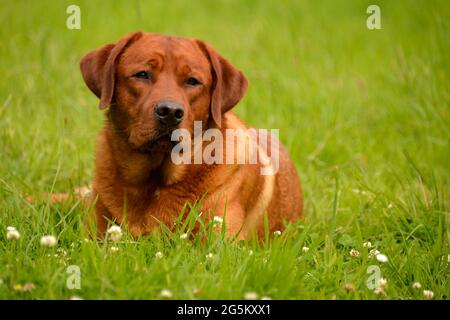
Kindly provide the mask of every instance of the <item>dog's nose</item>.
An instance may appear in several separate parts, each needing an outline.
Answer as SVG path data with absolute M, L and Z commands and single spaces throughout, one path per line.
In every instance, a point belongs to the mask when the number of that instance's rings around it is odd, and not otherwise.
M 159 121 L 164 124 L 168 126 L 172 126 L 177 125 L 182 121 L 184 114 L 184 109 L 180 104 L 173 101 L 163 100 L 165 101 L 159 101 L 155 106 L 155 114 Z

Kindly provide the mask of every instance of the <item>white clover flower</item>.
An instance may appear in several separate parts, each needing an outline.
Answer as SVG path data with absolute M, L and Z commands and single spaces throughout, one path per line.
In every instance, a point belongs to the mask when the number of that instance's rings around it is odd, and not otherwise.
M 40 244 L 43 246 L 50 247 L 54 247 L 56 245 L 57 241 L 57 239 L 52 235 L 44 235 L 46 236 L 42 236 L 40 240 Z
M 388 257 L 385 255 L 380 253 L 376 255 L 376 259 L 380 262 L 382 263 L 386 263 L 388 261 Z
M 8 231 L 12 231 L 17 230 L 16 227 L 12 226 L 9 226 L 5 229 Z
M 122 231 L 121 227 L 117 225 L 112 225 L 107 231 L 107 233 L 112 241 L 119 241 L 122 237 Z
M 258 299 L 258 294 L 255 292 L 248 292 L 244 294 L 244 299 L 247 300 L 254 300 Z
M 107 232 L 110 233 L 121 233 L 122 231 L 121 227 L 117 225 L 112 225 L 108 230 Z
M 388 209 L 392 209 L 393 207 L 394 206 L 390 203 L 387 207 Z
M 89 186 L 83 186 L 85 187 L 80 187 L 75 189 L 75 194 L 82 197 L 86 197 L 90 196 L 92 192 L 92 188 Z
M 372 248 L 372 243 L 369 241 L 363 243 L 363 247 L 368 248 Z
M 7 230 L 6 238 L 9 240 L 18 240 L 20 238 L 20 234 L 16 229 L 15 227 L 8 227 Z
M 208 253 L 206 256 L 207 259 L 211 259 L 215 256 L 211 253 Z
M 306 253 L 309 251 L 309 247 L 304 246 L 303 248 L 302 246 L 302 250 L 305 254 Z
M 430 290 L 425 290 L 424 289 L 423 294 L 426 300 L 427 299 L 429 300 L 433 299 L 434 295 L 434 292 Z
M 187 238 L 188 236 L 188 234 L 186 233 L 182 233 L 184 234 L 180 235 L 180 239 L 183 240 Z
M 164 255 L 162 252 L 158 251 L 159 252 L 156 252 L 155 256 L 157 259 L 161 259 L 165 256 Z
M 358 257 L 360 254 L 360 252 L 359 251 L 355 249 L 351 249 L 350 252 L 350 256 L 354 257 Z
M 381 253 L 379 252 L 381 251 L 375 250 L 377 249 L 373 249 L 369 251 L 368 257 L 371 258 Z
M 380 278 L 379 282 L 379 286 L 384 288 L 385 287 L 387 286 L 387 280 L 384 278 Z
M 281 231 L 280 230 L 276 230 L 275 232 L 274 230 L 274 235 L 276 236 L 280 236 L 281 235 Z
M 271 300 L 273 299 L 269 296 L 263 296 L 262 295 L 261 300 Z
M 160 292 L 159 296 L 164 299 L 169 299 L 173 297 L 173 293 L 169 290 L 168 289 L 164 289 Z
M 115 246 L 112 246 L 110 249 L 110 251 L 114 253 L 119 251 L 119 247 Z
M 219 216 L 214 216 L 213 219 L 213 224 L 215 227 L 219 227 L 222 226 L 223 222 L 223 218 Z
M 384 288 L 380 286 L 380 287 L 375 288 L 374 292 L 376 295 L 380 295 L 384 296 L 385 294 Z
M 420 282 L 415 282 L 412 284 L 412 288 L 415 289 L 420 289 L 422 287 Z

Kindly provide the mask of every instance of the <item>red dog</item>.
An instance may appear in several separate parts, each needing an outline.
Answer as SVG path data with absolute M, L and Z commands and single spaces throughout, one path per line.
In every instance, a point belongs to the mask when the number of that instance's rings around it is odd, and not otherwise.
M 214 127 L 225 136 L 225 129 L 249 129 L 231 110 L 242 98 L 247 88 L 247 81 L 244 75 L 221 56 L 210 46 L 201 41 L 179 37 L 138 32 L 129 35 L 114 44 L 108 44 L 85 55 L 81 61 L 81 72 L 88 87 L 100 100 L 100 109 L 107 108 L 105 124 L 99 135 L 97 142 L 93 196 L 96 200 L 94 217 L 100 233 L 106 232 L 107 220 L 114 220 L 118 223 L 126 222 L 133 236 L 144 234 L 161 223 L 172 226 L 185 203 L 193 203 L 203 197 L 200 208 L 209 218 L 213 215 L 222 216 L 226 214 L 225 221 L 227 234 L 241 239 L 249 238 L 254 231 L 262 235 L 264 214 L 268 214 L 270 231 L 282 230 L 285 222 L 292 222 L 302 217 L 302 195 L 296 170 L 285 149 L 280 144 L 279 157 L 279 169 L 274 175 L 260 175 L 261 164 L 174 164 L 171 158 L 171 151 L 174 145 L 171 136 L 175 129 L 184 129 L 194 134 L 194 121 L 201 123 L 203 131 Z M 270 152 L 265 153 L 266 158 L 271 156 Z M 126 211 L 126 221 L 123 218 Z

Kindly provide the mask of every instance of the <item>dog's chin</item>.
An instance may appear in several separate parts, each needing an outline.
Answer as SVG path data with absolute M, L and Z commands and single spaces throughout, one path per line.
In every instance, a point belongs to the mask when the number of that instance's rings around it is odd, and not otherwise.
M 172 149 L 176 142 L 175 141 L 171 141 L 171 133 L 165 133 L 149 139 L 148 141 L 141 145 L 138 149 L 139 152 L 147 154 L 161 154 L 170 153 Z

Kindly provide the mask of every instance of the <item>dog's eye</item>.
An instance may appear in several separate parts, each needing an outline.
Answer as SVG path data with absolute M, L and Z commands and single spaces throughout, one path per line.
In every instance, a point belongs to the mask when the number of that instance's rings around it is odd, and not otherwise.
M 145 79 L 147 80 L 151 79 L 151 73 L 146 71 L 141 71 L 137 73 L 132 76 L 139 79 Z
M 190 77 L 185 80 L 185 84 L 192 86 L 196 86 L 201 84 L 201 82 L 197 80 L 197 79 L 193 77 Z

